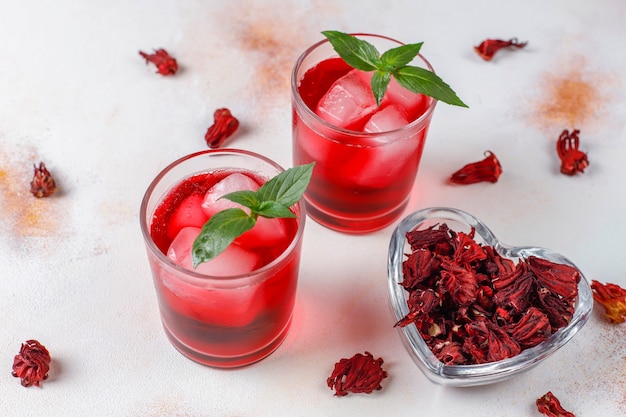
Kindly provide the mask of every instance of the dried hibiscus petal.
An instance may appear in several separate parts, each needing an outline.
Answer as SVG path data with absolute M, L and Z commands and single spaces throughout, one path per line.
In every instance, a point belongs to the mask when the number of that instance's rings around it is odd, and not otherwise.
M 34 164 L 34 175 L 32 180 L 30 184 L 30 191 L 34 196 L 38 198 L 47 197 L 53 194 L 56 190 L 56 184 L 54 180 L 43 162 L 40 162 L 39 167 Z
M 466 339 L 463 347 L 474 359 L 474 363 L 480 363 L 493 362 L 512 357 L 520 353 L 521 349 L 518 343 L 511 337 L 500 327 L 486 320 L 481 320 L 470 323 L 465 326 L 469 337 Z
M 455 251 L 453 257 L 455 262 L 461 264 L 470 264 L 481 261 L 487 258 L 487 254 L 482 247 L 474 239 L 476 229 L 472 228 L 469 234 L 461 232 L 458 233 L 453 245 Z
M 465 165 L 465 166 L 451 175 L 450 180 L 452 183 L 466 185 L 481 182 L 497 182 L 502 170 L 500 163 L 496 156 L 492 152 L 487 151 L 483 160 Z
M 464 267 L 449 259 L 442 259 L 442 269 L 440 273 L 440 281 L 441 295 L 445 294 L 449 294 L 454 303 L 458 306 L 468 306 L 475 302 L 478 294 L 479 285 L 476 273 L 473 269 Z
M 538 292 L 539 298 L 539 302 L 542 307 L 543 311 L 545 311 L 553 328 L 557 329 L 566 326 L 572 319 L 574 312 L 574 307 L 571 300 L 563 298 L 545 289 L 540 289 Z
M 387 377 L 387 372 L 382 369 L 382 365 L 384 362 L 382 358 L 374 359 L 371 353 L 366 351 L 364 355 L 359 353 L 348 359 L 341 359 L 335 366 L 331 375 L 327 380 L 327 384 L 329 388 L 334 389 L 336 396 L 344 396 L 350 393 L 364 393 L 368 394 L 376 390 L 382 389 L 381 383 L 383 379 Z
M 435 269 L 439 267 L 440 263 L 439 258 L 433 256 L 433 252 L 427 249 L 420 250 L 417 250 L 408 255 L 407 259 L 403 264 L 403 273 L 404 279 L 401 284 L 406 290 L 410 291 L 417 288 L 417 286 L 430 277 Z
M 474 49 L 478 55 L 486 61 L 490 61 L 499 50 L 505 48 L 516 48 L 520 49 L 526 46 L 528 42 L 519 42 L 516 37 L 508 40 L 492 39 L 487 39 L 483 41 L 480 45 L 474 47 Z
M 548 317 L 536 307 L 530 307 L 522 316 L 518 322 L 507 326 L 506 329 L 513 339 L 523 348 L 530 348 L 548 339 L 552 333 L 552 329 Z
M 237 118 L 235 118 L 227 108 L 219 108 L 214 113 L 214 123 L 208 129 L 205 135 L 205 141 L 210 148 L 216 148 L 221 146 L 227 138 L 231 136 L 239 128 L 239 122 Z
M 465 364 L 467 361 L 463 353 L 463 350 L 460 344 L 456 342 L 448 340 L 437 344 L 432 347 L 432 351 L 434 355 L 438 358 L 438 360 L 447 365 L 458 365 Z
M 536 400 L 536 405 L 539 412 L 543 414 L 547 417 L 576 417 L 573 413 L 567 411 L 561 406 L 560 402 L 554 395 L 550 390 L 548 392 Z
M 527 260 L 530 269 L 535 276 L 540 286 L 544 287 L 553 293 L 558 295 L 563 298 L 570 299 L 576 296 L 577 292 L 577 285 L 581 278 L 580 272 L 575 268 L 571 266 L 557 263 L 541 258 L 530 256 Z
M 12 376 L 21 378 L 21 384 L 26 387 L 33 385 L 40 386 L 40 382 L 47 379 L 51 358 L 47 349 L 36 340 L 29 340 L 21 345 L 20 353 L 15 356 L 13 365 Z
M 519 314 L 526 310 L 530 303 L 531 294 L 534 289 L 533 275 L 527 272 L 520 275 L 507 286 L 498 289 L 493 298 L 494 303 L 499 307 L 500 307 L 515 315 Z M 524 270 L 524 268 L 519 269 Z
M 426 229 L 409 231 L 406 236 L 409 245 L 414 251 L 418 248 L 438 248 L 437 252 L 440 253 L 444 251 L 439 246 L 447 246 L 451 247 L 449 243 L 450 239 L 449 232 L 446 225 L 434 225 Z
M 174 75 L 178 70 L 178 65 L 176 60 L 170 56 L 166 50 L 162 49 L 158 49 L 154 51 L 154 54 L 149 54 L 139 51 L 139 53 L 146 61 L 146 63 L 151 63 L 155 65 L 158 73 L 164 76 Z
M 567 130 L 564 130 L 559 137 L 556 147 L 558 155 L 561 161 L 561 165 L 560 170 L 563 174 L 572 176 L 579 172 L 583 173 L 585 168 L 589 165 L 587 154 L 579 150 L 579 130 L 575 129 L 571 133 Z
M 591 285 L 594 300 L 600 304 L 605 308 L 605 313 L 611 322 L 616 323 L 621 323 L 626 322 L 626 290 L 615 284 L 609 283 L 603 284 L 595 280 L 592 280 Z
M 503 276 L 505 276 L 511 273 L 516 270 L 516 264 L 511 260 L 500 255 L 493 247 L 489 246 L 484 246 L 483 250 L 484 250 L 487 257 L 485 264 L 485 270 L 493 279 L 497 280 L 501 280 Z
M 411 292 L 409 296 L 408 304 L 410 311 L 403 319 L 398 322 L 395 326 L 404 327 L 410 323 L 427 317 L 430 312 L 436 307 L 440 305 L 440 298 L 431 289 L 425 290 L 418 289 Z

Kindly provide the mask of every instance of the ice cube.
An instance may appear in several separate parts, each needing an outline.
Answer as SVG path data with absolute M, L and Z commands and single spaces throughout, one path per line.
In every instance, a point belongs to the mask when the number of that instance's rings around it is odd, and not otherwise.
M 202 227 L 208 219 L 208 217 L 202 209 L 202 204 L 205 197 L 201 194 L 192 194 L 182 201 L 181 203 L 173 214 L 167 226 L 167 235 L 169 239 L 174 239 L 181 229 L 188 226 L 198 227 Z
M 221 253 L 209 261 L 201 264 L 194 270 L 193 265 L 191 250 L 194 241 L 201 231 L 201 228 L 193 227 L 184 227 L 178 234 L 171 244 L 168 250 L 167 255 L 173 262 L 187 269 L 203 274 L 213 276 L 231 276 L 244 274 L 252 271 L 257 268 L 260 260 L 259 256 L 255 253 L 244 249 L 235 244 L 231 244 Z
M 412 115 L 413 119 L 425 111 L 425 110 L 428 105 L 429 98 L 421 94 L 414 93 L 399 85 L 396 80 L 392 77 L 389 83 L 381 104 L 381 108 L 389 104 L 394 104 L 404 109 L 405 113 L 409 115 Z
M 423 137 L 423 133 L 419 133 L 416 137 L 400 140 L 390 141 L 384 134 L 375 138 L 363 138 L 363 147 L 353 153 L 352 157 L 346 160 L 343 167 L 345 174 L 357 185 L 373 188 L 382 188 L 391 185 L 396 179 L 397 175 L 414 156 Z M 403 109 L 395 105 L 387 105 L 373 115 L 364 127 L 366 132 L 382 132 L 397 129 L 407 124 L 407 117 Z
M 389 106 L 383 107 L 372 115 L 364 127 L 364 131 L 372 133 L 377 132 L 386 132 L 400 128 L 408 124 L 409 121 L 406 114 L 403 109 L 396 105 L 387 105 Z
M 317 105 L 316 114 L 326 121 L 338 127 L 350 129 L 355 129 L 355 126 L 362 126 L 367 118 L 376 110 L 377 104 L 372 91 L 370 83 L 371 75 L 358 70 L 353 70 L 337 80 L 320 100 Z
M 194 283 L 181 279 L 176 275 L 163 270 L 159 280 L 161 294 L 167 304 L 181 314 L 202 322 L 223 326 L 245 326 L 254 320 L 264 306 L 264 298 L 257 296 L 257 285 L 247 285 L 230 288 L 217 288 L 213 285 L 200 280 Z M 232 243 L 226 250 L 213 259 L 198 266 L 197 272 L 213 276 L 224 276 L 244 274 L 257 268 L 258 256 L 251 252 L 242 249 Z M 182 229 L 169 248 L 167 256 L 177 264 L 191 270 L 191 246 L 196 237 L 200 232 L 200 228 L 189 227 Z
M 259 216 L 254 227 L 235 240 L 244 247 L 248 248 L 267 247 L 276 245 L 281 241 L 288 238 L 287 231 L 281 219 L 272 219 Z
M 405 168 L 411 158 L 415 155 L 416 149 L 419 145 L 418 139 L 412 138 L 398 142 L 394 142 L 374 147 L 370 147 L 359 150 L 353 157 L 345 161 L 344 168 L 345 176 L 350 179 L 352 183 L 362 187 L 382 189 L 391 186 L 397 179 L 398 173 Z
M 209 217 L 220 211 L 230 208 L 238 207 L 243 209 L 249 214 L 249 209 L 231 201 L 220 197 L 226 194 L 237 191 L 248 190 L 256 191 L 260 187 L 258 183 L 251 178 L 241 173 L 233 173 L 214 185 L 205 195 L 202 207 L 205 214 Z M 274 245 L 287 237 L 287 232 L 279 219 L 271 219 L 262 217 L 258 217 L 255 226 L 237 239 L 237 242 L 243 246 L 251 248 Z
M 233 173 L 221 180 L 208 190 L 204 197 L 202 208 L 205 214 L 209 217 L 218 212 L 233 207 L 243 208 L 242 206 L 227 199 L 220 198 L 224 195 L 233 192 L 247 190 L 255 191 L 260 188 L 259 184 L 250 177 L 241 173 Z M 245 212 L 250 212 L 246 208 Z

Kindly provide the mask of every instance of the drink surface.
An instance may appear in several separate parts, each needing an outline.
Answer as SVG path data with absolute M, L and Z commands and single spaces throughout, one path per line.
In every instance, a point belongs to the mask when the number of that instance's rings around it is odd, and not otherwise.
M 316 161 L 312 179 L 304 196 L 307 203 L 309 215 L 319 222 L 334 229 L 356 233 L 365 233 L 383 227 L 400 214 L 401 210 L 406 204 L 414 182 L 428 129 L 431 112 L 422 123 L 416 121 L 431 109 L 432 99 L 406 90 L 392 79 L 379 108 L 376 103 L 370 84 L 372 74 L 352 69 L 340 58 L 329 58 L 316 64 L 305 72 L 299 83 L 298 92 L 304 104 L 323 120 L 337 128 L 331 129 L 318 120 L 312 119 L 295 106 L 293 129 L 293 146 L 294 166 Z
M 261 359 L 273 351 L 283 339 L 289 327 L 295 298 L 299 263 L 299 247 L 281 262 L 262 272 L 255 272 L 279 257 L 290 245 L 297 233 L 299 219 L 268 219 L 259 217 L 255 227 L 238 238 L 223 252 L 209 262 L 200 264 L 195 271 L 208 275 L 207 279 L 185 276 L 185 272 L 161 266 L 157 261 L 152 262 L 162 321 L 167 335 L 181 353 L 196 361 L 210 366 L 225 367 L 243 366 Z M 190 247 L 203 226 L 213 213 L 238 205 L 220 197 L 227 193 L 244 189 L 257 190 L 265 180 L 247 171 L 229 169 L 197 174 L 183 180 L 166 195 L 155 210 L 150 227 L 151 237 L 161 252 L 178 265 L 191 270 Z M 236 283 L 231 284 L 231 276 L 235 276 Z
M 425 113 L 430 104 L 431 99 L 425 96 L 411 92 L 403 88 L 392 78 L 389 84 L 388 89 L 379 108 L 377 108 L 370 84 L 372 73 L 356 70 L 351 67 L 341 58 L 332 58 L 322 61 L 305 73 L 298 87 L 299 94 L 306 105 L 317 114 L 324 119 L 324 105 L 329 104 L 328 113 L 341 113 L 346 111 L 345 107 L 353 104 L 361 108 L 367 108 L 362 119 L 356 120 L 352 123 L 342 120 L 340 114 L 328 121 L 336 126 L 350 130 L 361 131 L 367 131 L 364 127 L 374 113 L 385 113 L 390 106 L 396 108 L 401 112 L 404 119 L 401 124 L 393 124 L 389 130 L 397 129 L 415 120 Z M 344 96 L 337 97 L 336 95 L 347 90 L 348 97 Z M 369 132 L 380 132 L 380 130 L 370 130 Z M 328 103 L 333 98 L 338 99 Z M 332 105 L 336 103 L 336 108 Z
M 245 189 L 256 190 L 266 181 L 246 171 L 238 171 L 229 169 L 197 174 L 186 179 L 169 192 L 155 210 L 150 229 L 150 234 L 156 245 L 164 254 L 168 254 L 174 241 L 185 228 L 200 229 L 212 215 L 224 208 L 241 207 L 225 199 L 218 200 L 224 194 Z M 296 219 L 271 219 L 259 218 L 254 228 L 234 241 L 234 245 L 248 252 L 253 252 L 258 259 L 253 266 L 255 270 L 273 261 L 288 247 L 296 233 L 298 224 Z

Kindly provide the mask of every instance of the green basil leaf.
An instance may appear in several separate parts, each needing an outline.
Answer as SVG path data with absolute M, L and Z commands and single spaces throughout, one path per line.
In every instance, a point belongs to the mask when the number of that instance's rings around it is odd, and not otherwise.
M 294 218 L 296 217 L 295 213 L 288 208 L 277 202 L 268 201 L 260 204 L 256 213 L 261 216 L 269 218 Z
M 411 91 L 429 96 L 446 103 L 464 107 L 468 107 L 444 81 L 432 72 L 426 69 L 407 65 L 420 53 L 423 42 L 398 46 L 387 51 L 380 55 L 374 46 L 366 41 L 351 35 L 336 31 L 322 31 L 335 50 L 344 61 L 353 68 L 368 72 L 375 71 L 372 81 L 372 91 L 379 106 L 388 86 L 388 79 L 384 72 L 394 76 L 400 85 Z
M 243 190 L 226 194 L 221 197 L 229 200 L 251 209 L 258 207 L 261 202 L 258 193 L 254 191 L 248 190 Z
M 376 70 L 373 75 L 371 81 L 372 90 L 378 106 L 380 105 L 390 81 L 390 72 Z
M 299 200 L 306 189 L 312 174 L 314 163 L 291 168 L 279 174 L 265 183 L 256 191 L 246 190 L 234 192 L 221 196 L 250 209 L 250 214 L 239 208 L 232 208 L 221 211 L 210 217 L 193 243 L 192 256 L 194 268 L 201 263 L 209 261 L 222 252 L 239 236 L 254 227 L 258 216 L 270 218 L 296 218 L 296 214 L 289 209 Z
M 242 210 L 238 208 L 231 208 L 219 212 L 213 215 L 202 228 L 201 232 L 194 242 L 192 248 L 192 253 L 193 267 L 195 268 L 201 263 L 209 261 L 221 253 L 240 235 L 253 228 L 256 223 L 256 219 L 250 216 Z
M 409 44 L 390 49 L 384 53 L 381 57 L 382 64 L 384 68 L 388 68 L 391 70 L 406 66 L 417 56 L 423 44 L 423 42 L 415 44 Z
M 403 87 L 411 91 L 429 96 L 446 103 L 463 107 L 468 107 L 442 79 L 432 72 L 426 69 L 412 66 L 406 66 L 395 71 L 393 75 L 397 82 Z
M 322 33 L 330 42 L 334 49 L 345 62 L 352 67 L 364 71 L 372 71 L 380 67 L 380 54 L 374 46 L 366 41 L 357 38 L 351 35 L 336 31 L 323 31 Z
M 287 208 L 291 207 L 299 200 L 306 189 L 310 180 L 312 174 L 314 162 L 309 164 L 288 169 L 268 181 L 257 190 L 259 197 L 262 202 L 272 201 L 280 204 Z

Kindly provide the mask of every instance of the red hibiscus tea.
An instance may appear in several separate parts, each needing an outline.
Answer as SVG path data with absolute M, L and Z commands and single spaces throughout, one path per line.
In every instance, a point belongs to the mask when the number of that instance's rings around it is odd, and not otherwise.
M 321 41 L 309 49 L 297 60 L 292 76 L 293 131 L 293 156 L 294 166 L 316 161 L 312 178 L 304 197 L 309 217 L 330 228 L 347 233 L 366 233 L 385 227 L 398 218 L 407 205 L 417 172 L 431 119 L 437 100 L 405 90 L 392 78 L 381 105 L 377 106 L 370 84 L 372 74 L 353 69 L 339 58 L 328 41 Z M 377 47 L 380 52 L 403 44 L 391 39 L 374 35 L 357 35 Z M 422 57 L 418 56 L 412 65 L 433 69 Z
M 260 217 L 253 229 L 240 236 L 223 252 L 208 262 L 192 267 L 191 247 L 205 222 L 215 213 L 238 205 L 220 196 L 234 191 L 249 190 L 255 191 L 270 178 L 283 171 L 281 167 L 264 157 L 245 151 L 224 149 L 201 152 L 176 161 L 159 174 L 147 190 L 141 209 L 141 224 L 152 272 L 164 329 L 171 342 L 182 354 L 202 364 L 218 367 L 239 367 L 258 361 L 273 352 L 285 338 L 290 325 L 296 292 L 304 219 L 304 212 L 298 203 L 292 208 L 298 218 L 269 219 Z

